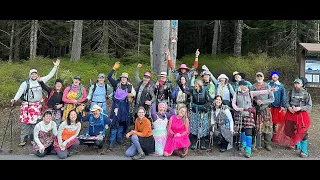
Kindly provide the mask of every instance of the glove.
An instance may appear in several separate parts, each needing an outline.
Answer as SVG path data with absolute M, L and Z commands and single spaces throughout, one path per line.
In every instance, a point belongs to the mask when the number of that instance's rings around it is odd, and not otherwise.
M 113 70 L 117 70 L 119 68 L 120 64 L 119 60 L 118 62 L 115 63 L 113 67 Z
M 209 69 L 205 66 L 207 65 L 203 65 L 202 68 L 204 70 L 209 71 Z

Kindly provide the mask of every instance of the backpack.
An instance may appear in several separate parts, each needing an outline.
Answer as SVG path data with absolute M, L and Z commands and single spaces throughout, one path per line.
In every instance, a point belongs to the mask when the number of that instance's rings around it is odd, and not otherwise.
M 96 89 L 97 85 L 96 85 L 98 81 L 97 82 L 93 84 L 93 87 L 91 99 L 92 100 L 93 95 Z M 108 86 L 106 82 L 105 84 L 106 95 L 107 97 L 107 86 Z
M 93 128 L 93 133 L 94 131 L 94 126 L 97 125 L 102 125 L 104 128 L 103 133 L 102 131 L 101 136 L 105 136 L 106 129 L 105 126 L 103 119 L 103 115 L 101 113 L 100 116 L 100 121 L 98 123 L 94 123 L 93 120 L 93 114 L 91 114 L 89 118 L 89 125 L 86 130 L 85 134 L 88 135 L 89 133 L 89 127 L 92 126 Z
M 26 82 L 27 87 L 25 91 L 21 96 L 20 99 L 23 101 L 27 101 L 28 102 L 29 95 L 28 94 L 30 88 L 30 84 L 29 79 L 23 81 Z M 25 99 L 26 93 L 27 95 L 27 99 Z
M 43 106 L 45 110 L 49 109 L 49 107 L 47 105 L 48 101 L 54 93 L 54 92 L 53 88 L 50 93 L 48 94 L 50 95 L 46 95 L 43 102 Z

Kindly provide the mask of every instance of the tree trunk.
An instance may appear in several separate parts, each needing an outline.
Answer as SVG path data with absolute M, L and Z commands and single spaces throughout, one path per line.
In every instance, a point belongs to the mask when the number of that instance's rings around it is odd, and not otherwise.
M 167 69 L 168 63 L 166 59 L 165 52 L 169 47 L 169 40 L 170 24 L 170 20 L 154 20 L 153 40 L 154 44 L 153 51 L 153 71 L 158 74 L 160 74 L 160 72 L 167 72 Z
M 312 21 L 313 25 L 313 29 L 312 27 L 314 33 L 313 34 L 313 38 L 314 42 L 318 42 L 318 25 L 317 21 L 313 20 Z
M 224 21 L 223 20 L 219 20 L 219 34 L 218 39 L 218 43 L 217 47 L 218 45 L 217 52 L 219 54 L 221 54 L 222 51 L 221 50 L 223 35 L 222 31 L 223 27 L 223 23 Z
M 140 49 L 140 21 L 139 19 L 138 26 L 138 43 L 137 47 L 138 45 L 137 49 L 138 47 L 138 52 L 137 53 L 139 57 L 139 55 L 140 51 L 139 53 Z
M 109 20 L 104 20 L 103 23 L 103 30 L 102 45 L 102 50 L 101 50 L 104 55 L 108 55 L 109 39 Z
M 10 43 L 9 58 L 9 63 L 12 63 L 13 49 L 13 44 L 14 30 L 15 22 L 13 19 L 12 24 L 10 38 Z
M 70 53 L 71 54 L 72 45 L 73 39 L 73 33 L 74 25 L 73 21 L 70 21 L 70 25 L 69 36 L 69 44 L 68 55 Z
M 219 23 L 220 20 L 215 20 L 214 23 L 214 30 L 213 35 L 212 50 L 212 55 L 216 55 L 217 54 L 218 44 L 218 39 L 219 35 L 218 37 L 219 31 L 219 25 L 220 21 Z
M 319 44 L 320 38 L 320 33 L 319 35 L 320 31 L 320 26 L 318 22 L 317 25 L 317 41 Z
M 234 47 L 234 55 L 239 56 L 241 56 L 241 50 L 242 36 L 242 32 L 243 20 L 237 20 L 236 25 L 236 37 Z
M 291 47 L 292 45 L 292 55 L 294 55 L 295 57 L 296 53 L 298 40 L 298 22 L 297 20 L 293 20 L 292 23 L 292 33 L 293 39 Z
M 34 20 L 34 25 L 35 23 L 34 29 L 34 33 L 33 48 L 33 54 L 32 52 L 33 56 L 33 59 L 36 58 L 37 52 L 37 35 L 39 24 L 38 25 L 38 20 Z
M 149 49 L 150 53 L 150 61 L 151 69 L 153 70 L 154 65 L 152 64 L 154 63 L 153 60 L 153 43 L 154 42 L 150 41 Z
M 173 65 L 174 65 L 175 68 L 176 66 L 177 49 L 178 32 L 178 20 L 171 20 L 170 23 L 170 37 L 169 41 L 170 39 L 169 45 L 170 53 Z M 171 77 L 171 73 L 169 73 L 168 74 L 170 79 Z M 169 68 L 168 71 L 169 72 Z
M 14 23 L 16 24 L 15 30 L 16 29 L 15 33 L 14 42 L 14 55 L 13 60 L 16 61 L 20 59 L 20 46 L 21 38 L 20 40 L 21 34 L 20 24 L 18 20 Z
M 75 20 L 74 26 L 73 37 L 72 45 L 71 56 L 71 61 L 76 61 L 80 59 L 81 51 L 82 34 L 83 24 L 83 20 Z

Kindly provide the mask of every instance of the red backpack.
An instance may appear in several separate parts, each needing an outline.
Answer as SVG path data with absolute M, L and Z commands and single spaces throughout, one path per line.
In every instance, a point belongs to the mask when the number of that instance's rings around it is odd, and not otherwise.
M 48 101 L 54 93 L 54 92 L 53 88 L 49 95 L 46 95 L 44 99 L 43 104 L 44 110 L 51 109 L 53 108 L 49 108 L 47 105 Z

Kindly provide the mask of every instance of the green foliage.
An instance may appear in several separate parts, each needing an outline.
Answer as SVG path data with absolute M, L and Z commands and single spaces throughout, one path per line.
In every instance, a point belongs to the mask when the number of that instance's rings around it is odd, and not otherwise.
M 226 74 L 229 78 L 231 80 L 234 71 L 243 72 L 246 74 L 246 79 L 251 82 L 255 82 L 255 73 L 260 72 L 264 73 L 265 77 L 265 81 L 270 80 L 270 75 L 272 71 L 278 71 L 280 75 L 280 81 L 286 84 L 291 85 L 294 79 L 299 76 L 298 69 L 299 65 L 296 61 L 295 57 L 286 56 L 282 56 L 278 58 L 274 57 L 271 57 L 264 53 L 260 54 L 249 54 L 248 56 L 236 57 L 225 55 L 219 55 L 215 56 L 207 55 L 199 55 L 199 64 L 198 68 L 199 74 L 202 70 L 201 67 L 205 64 L 213 74 L 216 78 L 222 73 Z M 179 62 L 180 63 L 182 62 L 187 64 L 188 68 L 189 67 L 193 66 L 194 59 L 194 55 L 184 56 Z
M 108 57 L 97 53 L 93 53 L 83 57 L 79 61 L 75 62 L 71 62 L 69 58 L 60 58 L 61 62 L 57 72 L 46 84 L 53 87 L 56 77 L 62 79 L 64 87 L 71 85 L 73 77 L 77 75 L 81 76 L 81 83 L 87 88 L 89 87 L 90 81 L 95 82 L 99 73 L 105 73 L 107 77 L 107 75 L 111 70 L 116 60 L 121 62 L 120 68 L 114 73 L 114 78 L 116 79 L 120 76 L 122 72 L 127 72 L 129 75 L 129 80 L 135 87 L 136 83 L 134 77 L 137 65 L 139 63 L 144 64 L 139 73 L 142 80 L 143 73 L 147 71 L 151 71 L 151 67 L 149 65 L 149 57 L 141 56 L 137 56 L 119 59 L 114 59 L 110 60 Z M 53 63 L 56 59 L 50 59 L 38 57 L 34 60 L 26 61 L 22 61 L 17 63 L 10 64 L 6 62 L 0 62 L 0 106 L 8 105 L 10 100 L 14 97 L 21 83 L 29 77 L 29 71 L 33 68 L 37 69 L 40 76 L 46 76 L 50 72 L 53 67 Z M 153 76 L 153 79 L 156 79 L 156 76 Z M 107 83 L 109 81 L 106 79 Z

